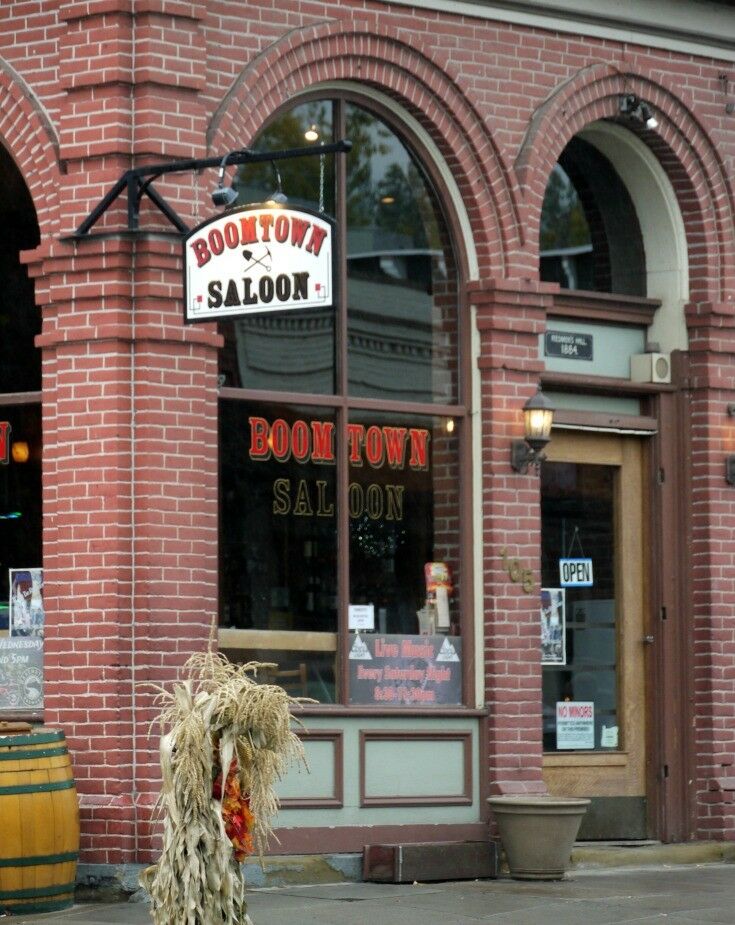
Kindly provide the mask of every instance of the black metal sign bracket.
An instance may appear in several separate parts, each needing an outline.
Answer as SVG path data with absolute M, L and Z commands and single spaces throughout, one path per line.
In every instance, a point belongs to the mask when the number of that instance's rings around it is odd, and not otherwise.
M 171 173 L 194 172 L 213 167 L 266 162 L 310 156 L 350 152 L 353 143 L 344 139 L 336 142 L 276 151 L 256 151 L 246 148 L 230 152 L 224 160 L 222 156 L 199 159 L 182 160 L 149 165 L 131 169 L 125 172 L 69 238 L 73 240 L 88 237 L 90 230 L 123 192 L 127 190 L 127 232 L 139 232 L 139 210 L 142 197 L 146 195 L 177 230 L 180 234 L 187 234 L 190 228 L 152 185 L 154 180 Z

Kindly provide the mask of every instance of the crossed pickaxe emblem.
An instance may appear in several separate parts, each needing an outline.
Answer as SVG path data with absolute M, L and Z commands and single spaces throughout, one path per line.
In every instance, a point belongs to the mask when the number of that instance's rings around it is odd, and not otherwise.
M 247 262 L 247 263 L 244 269 L 247 270 L 256 265 L 262 266 L 266 272 L 271 272 L 272 258 L 269 248 L 265 245 L 265 252 L 259 257 L 255 256 L 252 251 L 243 248 L 242 255 Z

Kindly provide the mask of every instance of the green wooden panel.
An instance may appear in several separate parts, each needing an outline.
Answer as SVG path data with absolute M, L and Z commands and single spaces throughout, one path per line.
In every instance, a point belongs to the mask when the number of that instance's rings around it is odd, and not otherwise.
M 464 743 L 458 740 L 377 740 L 366 741 L 365 770 L 365 797 L 442 797 L 461 796 L 464 791 Z

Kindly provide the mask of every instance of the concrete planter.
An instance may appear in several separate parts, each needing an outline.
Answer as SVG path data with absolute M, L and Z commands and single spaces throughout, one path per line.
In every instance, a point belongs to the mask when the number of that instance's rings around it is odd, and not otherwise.
M 487 799 L 499 829 L 500 839 L 506 855 L 511 877 L 524 880 L 555 880 L 562 879 L 569 863 L 571 852 L 582 818 L 590 803 L 588 799 L 547 796 L 500 796 Z

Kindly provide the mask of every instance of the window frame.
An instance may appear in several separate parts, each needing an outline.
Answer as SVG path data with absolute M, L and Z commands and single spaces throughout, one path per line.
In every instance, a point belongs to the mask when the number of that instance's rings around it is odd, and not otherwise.
M 345 137 L 345 116 L 347 104 L 357 105 L 384 122 L 413 155 L 431 191 L 448 235 L 456 279 L 457 343 L 457 403 L 418 402 L 350 396 L 348 389 L 348 323 L 347 286 L 346 157 L 337 156 L 335 167 L 335 287 L 335 392 L 330 394 L 319 394 L 220 386 L 217 395 L 223 400 L 263 404 L 274 403 L 329 410 L 334 413 L 336 446 L 347 446 L 347 427 L 350 413 L 363 411 L 420 415 L 427 418 L 452 417 L 457 430 L 460 477 L 459 552 L 461 567 L 460 634 L 463 640 L 462 705 L 458 707 L 417 707 L 349 704 L 348 660 L 351 635 L 348 628 L 349 581 L 349 512 L 346 502 L 350 477 L 348 454 L 339 451 L 336 459 L 337 529 L 337 614 L 335 666 L 336 702 L 308 708 L 312 711 L 384 712 L 434 716 L 459 711 L 464 713 L 474 700 L 474 636 L 472 632 L 474 607 L 472 556 L 472 510 L 471 499 L 472 471 L 470 321 L 465 299 L 466 257 L 458 223 L 447 203 L 449 196 L 437 167 L 407 127 L 397 123 L 396 116 L 377 101 L 352 91 L 328 88 L 301 95 L 276 111 L 261 127 L 261 132 L 290 109 L 305 103 L 328 99 L 332 101 L 335 138 Z

